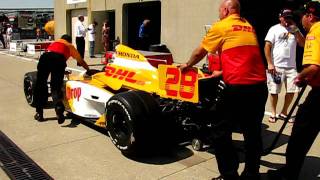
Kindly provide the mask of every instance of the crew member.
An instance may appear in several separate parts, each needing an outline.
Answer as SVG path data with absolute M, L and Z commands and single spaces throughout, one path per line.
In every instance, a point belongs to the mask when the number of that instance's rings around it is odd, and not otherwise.
M 63 35 L 61 38 L 49 45 L 46 52 L 41 55 L 37 68 L 37 81 L 35 87 L 35 92 L 34 96 L 36 105 L 36 113 L 34 118 L 39 121 L 44 121 L 43 113 L 43 109 L 47 101 L 48 96 L 48 92 L 47 81 L 49 74 L 51 74 L 51 80 L 50 84 L 52 97 L 59 125 L 63 123 L 65 119 L 63 113 L 65 109 L 62 100 L 63 96 L 62 91 L 63 80 L 66 66 L 67 66 L 66 62 L 70 56 L 76 59 L 79 64 L 88 71 L 89 69 L 87 64 L 80 55 L 79 53 L 71 43 L 72 41 L 71 36 L 67 35 Z
M 82 58 L 84 58 L 85 48 L 85 39 L 87 30 L 84 25 L 83 23 L 84 21 L 84 17 L 83 15 L 79 15 L 78 17 L 78 21 L 75 24 L 75 31 L 76 43 L 77 49 L 80 54 Z
M 223 80 L 226 84 L 224 95 L 221 105 L 217 107 L 218 113 L 222 113 L 222 117 L 216 120 L 216 125 L 212 134 L 213 147 L 215 148 L 215 154 L 221 176 L 212 179 L 217 180 L 239 180 L 238 171 L 239 163 L 237 153 L 232 143 L 232 127 L 239 124 L 244 136 L 245 158 L 245 168 L 241 175 L 242 178 L 247 180 L 259 180 L 260 176 L 259 172 L 260 160 L 262 150 L 261 127 L 263 117 L 268 93 L 266 83 L 266 79 L 265 68 L 256 37 L 255 31 L 250 23 L 245 19 L 240 16 L 240 4 L 238 0 L 223 0 L 220 5 L 219 12 L 220 21 L 213 24 L 211 28 L 198 47 L 192 53 L 188 62 L 180 66 L 181 70 L 191 67 L 200 61 L 208 52 L 213 53 L 217 51 L 220 53 L 222 68 L 222 74 Z
M 305 42 L 303 58 L 303 70 L 298 75 L 295 82 L 298 86 L 302 86 L 306 84 L 310 85 L 312 88 L 302 105 L 300 105 L 296 115 L 296 118 L 288 144 L 286 151 L 286 165 L 280 169 L 275 171 L 271 170 L 267 172 L 270 180 L 298 180 L 299 176 L 305 157 L 319 133 L 320 127 L 319 115 L 320 99 L 320 52 L 319 54 L 320 46 L 320 3 L 316 1 L 312 1 L 305 5 L 305 10 L 301 21 L 304 28 L 308 33 Z

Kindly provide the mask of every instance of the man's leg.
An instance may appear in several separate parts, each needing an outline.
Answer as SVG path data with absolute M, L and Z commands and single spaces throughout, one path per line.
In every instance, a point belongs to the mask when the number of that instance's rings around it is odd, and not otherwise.
M 271 110 L 271 117 L 276 117 L 276 109 L 278 101 L 278 94 L 270 94 L 270 98 Z
M 215 131 L 211 133 L 215 134 L 212 137 L 213 147 L 215 152 L 215 156 L 217 161 L 218 167 L 220 173 L 224 178 L 226 180 L 237 180 L 239 177 L 237 170 L 239 166 L 239 162 L 237 154 L 234 147 L 233 148 L 232 139 L 231 124 L 224 120 L 220 122 L 219 122 L 217 126 L 212 130 Z
M 289 140 L 286 152 L 286 166 L 287 174 L 289 179 L 298 179 L 303 163 L 307 153 L 311 147 L 320 130 L 320 122 L 317 117 L 318 117 L 318 109 L 320 106 L 320 90 L 316 91 L 312 90 L 303 104 L 300 106 L 296 116 L 296 121 L 293 127 L 291 136 Z
M 3 49 L 7 48 L 6 47 L 6 44 L 4 40 L 3 34 L 0 34 L 0 40 L 3 45 Z
M 94 41 L 90 41 L 90 50 L 89 48 L 90 52 L 89 50 L 90 57 L 94 57 L 94 44 L 95 42 Z
M 82 58 L 84 58 L 85 45 L 85 41 L 84 38 L 80 37 L 76 37 L 76 43 L 77 49 Z M 78 63 L 77 61 L 77 66 L 82 66 Z
M 222 176 L 225 180 L 236 180 L 240 178 L 237 171 L 239 166 L 239 161 L 237 153 L 233 145 L 232 138 L 232 131 L 234 114 L 237 114 L 237 108 L 234 107 L 238 106 L 233 102 L 237 102 L 237 92 L 234 91 L 232 87 L 228 87 L 225 89 L 225 93 L 223 101 L 217 108 L 218 113 L 221 113 L 221 116 L 215 120 L 213 128 L 210 135 L 212 142 L 213 147 L 215 151 L 215 155 L 217 162 L 219 171 Z
M 312 145 L 314 140 L 319 132 L 320 128 L 320 121 L 316 118 L 318 114 L 318 108 L 320 105 L 320 89 L 316 93 L 312 90 L 307 97 L 305 101 L 299 108 L 296 117 L 296 121 L 293 127 L 291 135 L 288 144 L 286 152 L 286 164 L 283 168 L 276 170 L 268 170 L 268 176 L 270 180 L 282 180 L 282 177 L 286 178 L 286 180 L 298 180 L 301 169 L 306 155 Z
M 43 115 L 43 109 L 47 101 L 48 95 L 48 90 L 47 81 L 50 71 L 49 73 L 48 64 L 48 57 L 46 53 L 45 53 L 40 57 L 39 62 L 37 68 L 37 81 L 35 85 L 35 93 L 34 95 L 36 107 L 36 113 L 34 117 L 35 119 L 39 121 L 43 121 L 44 120 Z
M 256 180 L 260 179 L 259 169 L 260 165 L 260 161 L 262 150 L 261 126 L 264 115 L 266 101 L 267 101 L 268 94 L 266 86 L 261 85 L 261 87 L 255 87 L 255 84 L 252 89 L 251 88 L 252 93 L 243 93 L 242 107 L 241 110 L 242 115 L 239 123 L 242 128 L 244 137 L 245 157 L 245 168 L 240 177 L 247 180 Z
M 58 120 L 58 123 L 61 124 L 64 122 L 65 118 L 63 114 L 65 109 L 63 103 L 63 94 L 62 90 L 64 74 L 66 63 L 63 57 L 55 57 L 57 58 L 55 64 L 52 69 L 51 76 L 51 90 L 53 102 Z
M 288 108 L 290 105 L 295 94 L 296 93 L 286 93 L 283 107 L 281 113 L 281 114 L 286 115 L 287 115 Z

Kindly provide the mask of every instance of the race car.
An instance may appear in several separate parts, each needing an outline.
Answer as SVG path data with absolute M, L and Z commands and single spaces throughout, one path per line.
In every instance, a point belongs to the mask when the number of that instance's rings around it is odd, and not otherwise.
M 114 145 L 124 154 L 130 155 L 151 150 L 155 148 L 167 147 L 168 144 L 176 143 L 179 137 L 187 137 L 193 139 L 193 148 L 199 151 L 202 147 L 202 142 L 208 131 L 213 125 L 213 120 L 216 115 L 216 110 L 217 105 L 222 99 L 224 84 L 220 79 L 211 77 L 199 68 L 191 68 L 181 72 L 178 67 L 172 65 L 172 56 L 154 55 L 150 55 L 130 48 L 121 44 L 116 47 L 116 51 L 111 53 L 107 53 L 104 67 L 102 71 L 84 72 L 77 75 L 71 74 L 66 75 L 63 89 L 64 95 L 64 104 L 68 113 L 81 119 L 91 122 L 97 126 L 102 127 L 107 129 L 110 138 Z M 24 77 L 24 90 L 27 102 L 33 107 L 35 106 L 33 98 L 36 79 L 36 71 L 26 73 Z M 47 93 L 50 95 L 50 86 Z

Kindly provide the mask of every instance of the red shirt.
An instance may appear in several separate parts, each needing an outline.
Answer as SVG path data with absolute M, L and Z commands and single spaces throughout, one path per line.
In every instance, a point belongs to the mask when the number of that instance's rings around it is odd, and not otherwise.
M 56 53 L 61 54 L 68 60 L 70 56 L 78 60 L 80 60 L 82 59 L 79 53 L 74 46 L 70 43 L 63 39 L 58 39 L 58 40 L 52 43 L 48 46 L 47 51 L 51 52 L 55 52 Z

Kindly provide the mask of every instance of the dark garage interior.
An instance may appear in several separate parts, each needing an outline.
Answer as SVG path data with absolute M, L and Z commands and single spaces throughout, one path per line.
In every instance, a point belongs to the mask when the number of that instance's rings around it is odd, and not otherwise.
M 264 44 L 264 39 L 270 27 L 280 22 L 278 18 L 280 10 L 284 8 L 289 8 L 295 10 L 296 14 L 295 21 L 299 27 L 302 33 L 305 33 L 302 27 L 301 28 L 300 18 L 298 14 L 298 10 L 306 3 L 311 0 L 270 0 L 266 1 L 248 0 L 239 0 L 241 5 L 241 15 L 244 17 L 255 27 L 262 53 L 264 54 L 263 50 Z M 301 65 L 303 52 L 303 48 L 297 46 L 297 60 L 298 72 L 301 68 Z

